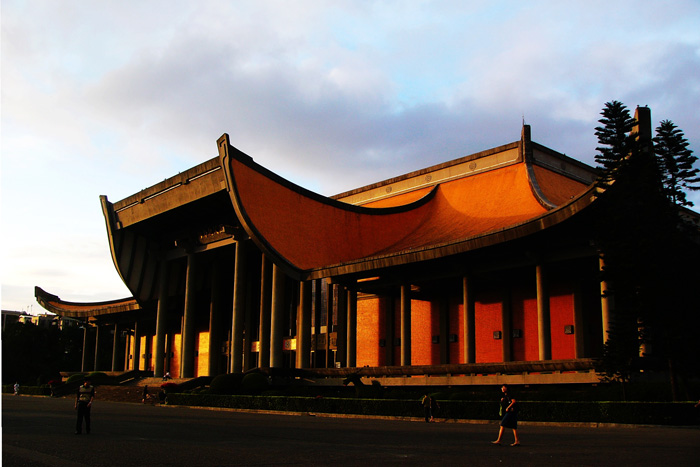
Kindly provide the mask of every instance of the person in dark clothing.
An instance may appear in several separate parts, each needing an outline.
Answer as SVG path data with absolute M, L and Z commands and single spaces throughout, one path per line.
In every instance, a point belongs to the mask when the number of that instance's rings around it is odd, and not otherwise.
M 439 408 L 437 401 L 433 399 L 430 395 L 426 394 L 423 398 L 421 402 L 424 408 L 424 414 L 426 422 L 430 422 L 434 421 L 434 415 L 433 410 Z
M 514 441 L 510 446 L 516 446 L 520 445 L 517 432 L 517 414 L 518 408 L 516 400 L 511 398 L 508 394 L 508 386 L 504 384 L 501 388 L 503 396 L 500 401 L 501 407 L 501 414 L 503 417 L 500 423 L 500 427 L 497 440 L 493 441 L 492 444 L 500 445 L 502 436 L 505 428 L 511 428 L 514 436 Z
M 75 408 L 77 411 L 77 418 L 75 435 L 78 435 L 82 433 L 83 418 L 85 421 L 86 434 L 90 434 L 91 424 L 90 413 L 95 394 L 95 389 L 90 383 L 90 381 L 86 379 L 83 384 L 78 390 L 76 396 Z

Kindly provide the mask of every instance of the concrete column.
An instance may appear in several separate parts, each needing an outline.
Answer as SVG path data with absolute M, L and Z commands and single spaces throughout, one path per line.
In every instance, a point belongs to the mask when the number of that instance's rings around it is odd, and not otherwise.
M 141 332 L 139 328 L 138 321 L 134 322 L 133 347 L 133 370 L 137 371 L 141 371 L 140 361 L 140 357 L 141 351 L 140 347 L 141 337 Z
M 168 301 L 168 270 L 166 261 L 160 262 L 158 298 L 156 325 L 154 359 L 153 365 L 155 377 L 163 377 L 165 372 L 164 370 L 165 360 L 165 347 Z M 148 356 L 151 349 L 145 349 L 146 358 L 144 362 L 144 369 L 149 370 Z
M 118 353 L 119 333 L 119 328 L 118 324 L 115 324 L 114 327 L 113 343 L 112 350 L 112 356 L 111 371 L 117 371 L 117 357 Z
M 210 305 L 209 314 L 209 342 L 208 351 L 209 355 L 208 372 L 208 376 L 217 376 L 220 372 L 221 351 L 222 317 L 223 311 L 221 306 L 222 298 L 222 281 L 221 266 L 220 262 L 215 260 L 212 266 L 211 273 Z
M 173 351 L 172 348 L 174 344 L 172 332 L 165 335 L 165 358 L 164 363 L 166 372 L 171 372 L 172 355 Z
M 198 277 L 197 258 L 195 254 L 189 253 L 187 259 L 185 302 L 182 330 L 182 344 L 181 365 L 182 371 L 180 377 L 187 378 L 195 377 L 195 367 L 196 319 L 196 286 Z
M 321 354 L 318 352 L 324 350 L 319 348 L 319 336 L 321 336 L 322 302 L 322 291 L 323 281 L 319 279 L 314 280 L 312 304 L 313 314 L 313 323 L 314 330 L 313 334 L 315 338 L 315 345 L 312 350 L 314 351 L 314 359 L 312 364 L 315 368 L 320 367 L 321 363 L 319 355 Z
M 605 281 L 601 281 L 600 284 L 601 293 L 602 333 L 603 343 L 607 343 L 608 339 L 608 334 L 610 327 L 610 317 L 613 304 L 613 297 L 605 294 L 609 291 L 609 284 Z M 603 256 L 599 255 L 599 269 L 602 274 L 605 266 L 605 262 Z
M 87 372 L 87 352 L 88 332 L 89 326 L 86 320 L 84 325 L 82 355 L 81 368 L 81 372 Z
M 333 307 L 334 285 L 328 282 L 326 285 L 326 323 L 325 358 L 324 367 L 328 368 L 333 366 L 331 362 L 331 351 L 330 347 L 331 341 L 331 334 L 333 327 Z
M 270 367 L 275 368 L 282 368 L 284 365 L 283 340 L 284 336 L 284 305 L 285 293 L 284 295 L 286 277 L 280 268 L 274 265 L 272 275 L 271 323 L 270 344 Z
M 259 328 L 259 347 L 258 366 L 262 368 L 270 366 L 270 349 L 271 325 L 272 283 L 272 275 L 273 265 L 267 257 L 262 255 L 261 274 L 260 309 Z
M 356 357 L 357 335 L 357 291 L 353 289 L 349 289 L 347 295 L 347 367 L 356 367 Z
M 254 301 L 251 281 L 249 280 L 250 272 L 246 266 L 246 271 L 244 307 L 244 328 L 243 351 L 243 371 L 247 371 L 253 368 L 254 366 L 252 355 L 251 343 L 254 337 L 254 332 L 252 331 L 253 323 L 253 301 Z M 247 261 L 251 261 L 250 255 L 251 251 L 248 251 L 248 257 Z
M 95 347 L 94 362 L 94 366 L 93 371 L 98 371 L 99 365 L 99 335 L 100 327 L 97 323 L 95 326 Z
M 448 364 L 449 362 L 449 301 L 446 295 L 442 295 L 438 300 L 439 324 L 439 344 L 440 364 Z
M 310 368 L 311 328 L 312 296 L 312 283 L 309 281 L 301 281 L 299 291 L 299 311 L 297 319 L 296 368 Z
M 130 371 L 129 365 L 130 361 L 131 347 L 133 343 L 132 338 L 132 332 L 127 332 L 124 339 L 123 352 L 121 365 L 123 371 Z
M 502 351 L 503 361 L 506 362 L 512 361 L 512 318 L 511 295 L 509 286 L 504 286 L 502 293 Z
M 463 359 L 465 363 L 475 363 L 476 360 L 475 355 L 476 346 L 475 327 L 475 296 L 472 285 L 472 281 L 469 277 L 464 276 L 462 281 L 463 285 L 463 341 Z
M 536 267 L 536 288 L 537 300 L 538 328 L 539 360 L 551 360 L 551 331 L 550 308 L 549 292 L 548 283 L 544 266 L 539 263 Z
M 347 367 L 347 289 L 341 285 L 337 285 L 337 316 L 336 339 L 337 350 L 336 351 L 336 362 L 340 364 L 341 367 Z
M 411 284 L 402 284 L 400 294 L 401 332 L 401 366 L 411 366 L 411 301 L 410 294 Z
M 246 245 L 240 242 L 236 242 L 235 266 L 233 292 L 233 302 L 231 340 L 231 363 L 230 372 L 235 373 L 242 372 L 243 368 L 243 346 L 245 318 L 246 275 L 247 257 Z
M 183 355 L 184 337 L 185 331 L 184 333 L 185 319 L 184 314 L 180 316 L 180 337 L 181 335 L 179 350 L 180 356 L 180 360 L 178 376 L 180 378 L 184 377 L 183 367 L 184 359 Z
M 394 366 L 394 351 L 395 329 L 395 296 L 384 297 L 383 301 L 385 305 L 385 342 L 386 342 L 385 349 L 385 366 Z
M 583 307 L 583 296 L 580 284 L 576 286 L 574 293 L 574 328 L 575 350 L 575 358 L 586 358 L 585 340 Z

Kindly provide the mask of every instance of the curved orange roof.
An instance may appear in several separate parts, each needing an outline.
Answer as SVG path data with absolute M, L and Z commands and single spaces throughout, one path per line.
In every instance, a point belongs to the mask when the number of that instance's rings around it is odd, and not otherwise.
M 568 202 L 583 192 L 589 186 L 581 182 L 561 175 L 548 169 L 536 165 L 533 166 L 534 174 L 543 193 L 547 200 L 558 206 Z
M 373 262 L 374 267 L 383 266 L 381 258 L 448 244 L 517 226 L 547 213 L 547 204 L 542 202 L 542 195 L 551 202 L 569 200 L 573 192 L 585 192 L 585 184 L 567 181 L 567 177 L 544 169 L 536 171 L 539 183 L 531 183 L 526 163 L 522 161 L 493 170 L 444 182 L 420 193 L 424 196 L 417 200 L 414 192 L 360 207 L 340 202 L 315 194 L 279 177 L 255 163 L 249 157 L 230 146 L 225 134 L 219 141 L 220 154 L 232 202 L 245 229 L 258 246 L 278 264 L 297 277 L 309 277 L 310 272 L 348 263 Z

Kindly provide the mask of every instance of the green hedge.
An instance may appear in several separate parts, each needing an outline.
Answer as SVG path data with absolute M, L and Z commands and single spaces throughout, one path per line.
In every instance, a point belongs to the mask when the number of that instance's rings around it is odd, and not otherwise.
M 679 425 L 691 425 L 698 424 L 698 412 L 690 402 L 592 402 L 537 401 L 520 403 L 519 420 L 524 421 L 640 424 Z M 200 406 L 305 413 L 353 414 L 407 417 L 423 417 L 422 407 L 418 400 L 368 399 L 320 397 L 245 396 L 241 395 L 229 396 L 206 394 L 168 394 L 167 403 L 173 405 Z M 498 420 L 498 401 L 473 401 L 469 402 L 445 400 L 438 401 L 440 407 L 436 417 L 446 419 Z
M 50 396 L 50 387 L 46 386 L 20 386 L 19 393 L 21 395 L 31 395 Z M 2 393 L 14 394 L 14 385 L 2 385 Z

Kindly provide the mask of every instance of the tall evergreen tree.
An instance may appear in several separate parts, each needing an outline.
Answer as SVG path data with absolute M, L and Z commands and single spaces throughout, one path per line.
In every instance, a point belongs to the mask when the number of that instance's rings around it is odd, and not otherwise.
M 662 174 L 663 187 L 667 197 L 672 203 L 682 206 L 693 206 L 692 202 L 687 200 L 685 190 L 700 190 L 700 169 L 692 167 L 698 158 L 692 154 L 692 150 L 688 149 L 689 144 L 681 130 L 671 120 L 662 120 L 656 130 L 656 136 L 654 140 L 654 149 Z
M 603 355 L 597 369 L 611 380 L 627 382 L 638 368 L 640 351 L 643 347 L 650 318 L 659 307 L 660 297 L 655 283 L 660 262 L 664 257 L 659 246 L 665 245 L 666 210 L 667 202 L 663 194 L 660 174 L 651 147 L 651 128 L 647 126 L 645 131 L 637 127 L 643 134 L 636 134 L 637 122 L 622 103 L 615 101 L 605 104 L 600 122 L 604 125 L 595 129 L 599 144 L 597 159 L 601 173 L 598 183 L 601 189 L 595 228 L 595 240 L 605 264 L 601 278 L 608 286 L 605 295 L 613 298 L 615 304 L 611 319 Z
M 602 174 L 599 183 L 606 185 L 614 179 L 616 174 L 624 165 L 632 149 L 633 139 L 630 134 L 635 123 L 625 105 L 618 101 L 606 102 L 601 114 L 603 118 L 598 121 L 603 125 L 595 128 L 600 146 L 596 148 L 599 153 L 594 157 Z
M 603 356 L 598 363 L 598 369 L 608 380 L 629 381 L 642 365 L 659 367 L 666 362 L 675 397 L 679 397 L 675 375 L 692 374 L 693 368 L 698 368 L 697 357 L 698 341 L 692 334 L 700 323 L 697 287 L 692 284 L 700 278 L 699 269 L 693 267 L 700 257 L 698 230 L 678 229 L 681 222 L 678 209 L 671 203 L 664 186 L 664 170 L 658 154 L 651 146 L 651 127 L 639 124 L 640 135 L 635 132 L 636 120 L 632 119 L 629 133 L 623 131 L 627 113 L 623 105 L 615 101 L 606 104 L 601 121 L 605 126 L 595 129 L 599 139 L 601 171 L 599 201 L 595 208 L 597 213 L 594 224 L 595 242 L 605 262 L 602 278 L 609 286 L 604 295 L 614 297 L 614 306 Z M 640 359 L 640 353 L 644 353 L 648 358 Z

